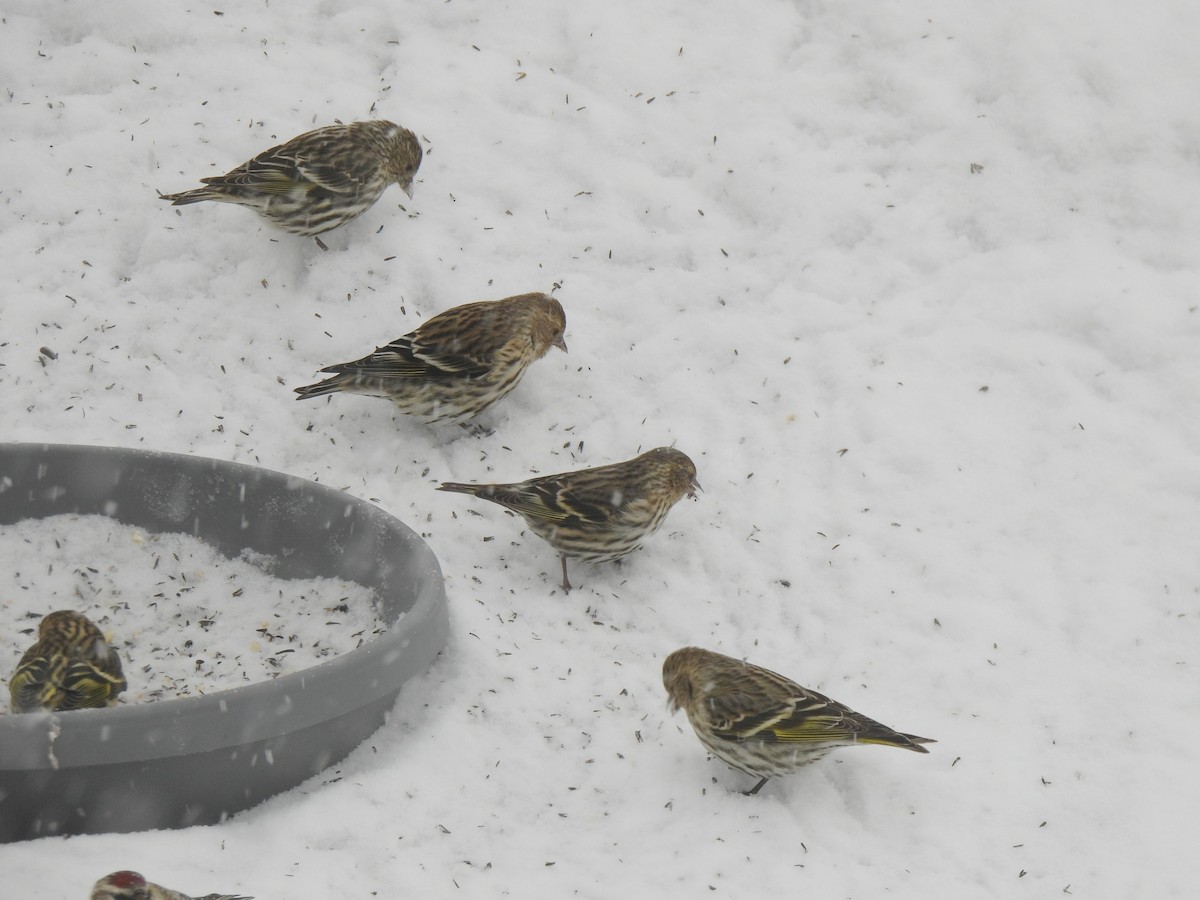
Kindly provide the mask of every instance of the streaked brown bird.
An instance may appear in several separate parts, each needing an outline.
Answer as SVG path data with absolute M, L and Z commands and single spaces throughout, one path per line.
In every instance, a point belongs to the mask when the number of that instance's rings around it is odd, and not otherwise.
M 116 705 L 119 695 L 127 687 L 118 653 L 105 639 L 99 628 L 83 615 L 69 610 L 59 610 L 46 615 L 39 624 L 39 639 L 23 655 L 9 683 L 12 712 L 63 711 Z
M 190 896 L 148 881 L 138 872 L 125 870 L 112 873 L 97 881 L 92 890 L 91 900 L 253 900 L 253 898 L 240 895 L 214 893 L 194 898 Z
M 427 423 L 463 423 L 496 403 L 514 389 L 531 363 L 543 357 L 554 346 L 565 352 L 565 314 L 558 300 L 544 293 L 528 293 L 500 300 L 469 303 L 442 312 L 408 334 L 358 360 L 326 367 L 320 371 L 335 373 L 324 381 L 294 389 L 300 400 L 338 392 L 362 394 L 390 399 L 400 410 Z
M 328 249 L 318 236 L 358 217 L 377 201 L 389 184 L 396 182 L 411 199 L 413 192 L 413 180 L 424 155 L 419 142 L 411 131 L 386 120 L 373 120 L 328 126 L 309 131 L 263 152 L 224 175 L 202 178 L 203 187 L 159 197 L 177 206 L 209 200 L 246 206 L 288 232 L 316 239 L 322 249 Z
M 819 759 L 836 747 L 858 744 L 877 744 L 928 753 L 921 744 L 936 742 L 931 739 L 899 733 L 819 693 L 807 689 L 781 675 L 749 663 L 701 648 L 687 647 L 672 652 L 663 663 L 663 679 L 672 712 L 683 709 L 700 741 L 712 754 L 734 768 L 761 779 L 747 794 L 756 794 L 770 777 L 789 774 Z
M 571 591 L 566 565 L 569 557 L 592 563 L 616 559 L 639 548 L 643 539 L 658 530 L 670 509 L 685 496 L 694 497 L 699 487 L 695 465 L 687 455 L 673 448 L 659 447 L 626 462 L 533 478 L 519 483 L 497 484 L 443 483 L 437 490 L 470 494 L 497 503 L 521 515 L 532 531 L 559 552 L 562 566 L 562 590 Z

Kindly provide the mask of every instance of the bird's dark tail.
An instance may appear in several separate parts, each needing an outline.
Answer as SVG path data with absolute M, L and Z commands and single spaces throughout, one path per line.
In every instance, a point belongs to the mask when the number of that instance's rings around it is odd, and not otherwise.
M 158 199 L 169 201 L 174 205 L 184 205 L 209 200 L 220 200 L 224 199 L 220 194 L 208 188 L 198 188 L 174 194 L 160 194 Z
M 344 381 L 340 376 L 335 376 L 313 384 L 295 388 L 294 392 L 298 395 L 296 399 L 300 400 L 314 398 L 338 392 L 343 389 Z
M 921 744 L 936 743 L 936 740 L 909 734 L 899 733 L 891 733 L 879 735 L 860 735 L 857 739 L 859 743 L 875 744 L 900 748 L 922 753 L 929 753 Z
M 464 493 L 478 496 L 481 490 L 487 486 L 484 485 L 448 482 L 441 485 L 436 489 L 442 491 Z

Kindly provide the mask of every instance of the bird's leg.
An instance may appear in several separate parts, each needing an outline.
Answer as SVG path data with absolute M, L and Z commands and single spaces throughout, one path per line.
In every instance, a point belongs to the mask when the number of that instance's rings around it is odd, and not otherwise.
M 319 236 L 314 236 L 315 241 L 322 251 L 328 251 L 327 245 L 321 240 Z
M 756 795 L 763 786 L 767 783 L 769 776 L 763 776 L 757 784 L 752 789 L 743 792 L 744 795 L 749 796 Z
M 565 593 L 569 593 L 572 588 L 567 575 L 567 555 L 560 555 L 563 579 L 562 583 L 562 587 Z
M 461 422 L 458 426 L 474 437 L 486 437 L 495 433 L 494 430 L 487 427 L 481 424 L 473 422 Z

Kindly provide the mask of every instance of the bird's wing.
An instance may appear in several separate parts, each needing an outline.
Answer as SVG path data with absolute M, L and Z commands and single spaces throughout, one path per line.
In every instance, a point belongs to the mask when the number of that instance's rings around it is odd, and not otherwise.
M 559 504 L 557 492 L 552 485 L 544 482 L 528 482 L 524 483 L 488 486 L 476 495 L 495 502 L 529 519 L 557 522 L 565 521 L 571 513 Z
M 408 335 L 379 348 L 371 354 L 359 360 L 328 367 L 321 371 L 334 373 L 381 377 L 414 378 L 435 378 L 444 377 L 467 378 L 481 377 L 489 372 L 488 367 L 461 355 L 450 353 L 438 353 L 435 349 L 421 345 Z
M 300 188 L 325 191 L 333 194 L 354 195 L 372 178 L 377 164 L 371 156 L 344 152 L 341 148 L 329 146 L 328 142 L 292 141 L 269 149 L 225 174 L 201 179 L 202 183 L 215 186 L 250 188 L 258 192 L 275 193 L 288 193 Z
M 300 151 L 291 160 L 293 168 L 303 180 L 332 193 L 354 195 L 371 179 L 377 167 L 375 160 L 371 156 L 361 160 L 357 155 L 341 153 L 329 156 L 323 154 L 311 155 Z
M 11 678 L 9 686 L 13 711 L 26 711 L 37 708 L 40 704 L 41 686 L 47 681 L 49 670 L 49 662 L 45 657 L 35 656 L 27 659 L 23 659 Z
M 63 675 L 62 682 L 64 698 L 60 705 L 62 709 L 80 709 L 104 706 L 127 686 L 123 677 L 105 672 L 91 664 L 84 662 L 74 662 L 68 666 Z
M 448 346 L 440 342 L 432 341 L 418 333 L 409 337 L 408 348 L 411 357 L 425 367 L 430 376 L 480 377 L 490 372 L 490 367 L 486 361 L 486 352 L 460 341 L 455 342 Z
M 216 187 L 249 188 L 257 192 L 274 193 L 289 193 L 302 186 L 308 179 L 293 157 L 276 152 L 282 148 L 278 147 L 269 150 L 225 174 L 200 179 L 202 183 Z
M 588 477 L 592 472 L 577 472 L 559 476 L 549 476 L 518 484 L 496 486 L 495 490 L 482 495 L 527 517 L 555 522 L 605 525 L 613 519 L 621 508 L 622 498 L 607 479 Z
M 823 696 L 796 686 L 786 696 L 772 697 L 764 693 L 733 690 L 723 692 L 708 699 L 709 709 L 717 734 L 733 740 L 783 742 L 828 742 L 848 739 L 859 730 L 845 707 Z
M 614 489 L 612 483 L 602 479 L 578 478 L 562 484 L 557 491 L 558 505 L 568 513 L 568 517 L 590 524 L 605 525 L 612 521 L 620 510 L 624 501 L 620 491 Z
M 763 740 L 800 743 L 838 741 L 849 739 L 861 730 L 853 716 L 839 704 L 817 695 L 811 693 L 794 697 L 773 721 L 765 722 L 759 732 Z

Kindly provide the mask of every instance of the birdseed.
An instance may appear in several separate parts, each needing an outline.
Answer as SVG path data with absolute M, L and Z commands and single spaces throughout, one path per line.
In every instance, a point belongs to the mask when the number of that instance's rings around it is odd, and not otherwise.
M 283 579 L 269 574 L 275 558 L 246 550 L 239 558 L 227 558 L 210 545 L 190 535 L 148 532 L 103 516 L 64 515 L 0 526 L 0 559 L 11 560 L 0 572 L 0 677 L 7 681 L 24 651 L 36 641 L 38 623 L 45 614 L 58 609 L 72 609 L 92 619 L 119 653 L 129 686 L 120 703 L 138 703 L 203 695 L 266 680 L 310 667 L 355 649 L 386 631 L 373 590 L 353 582 L 331 578 Z

